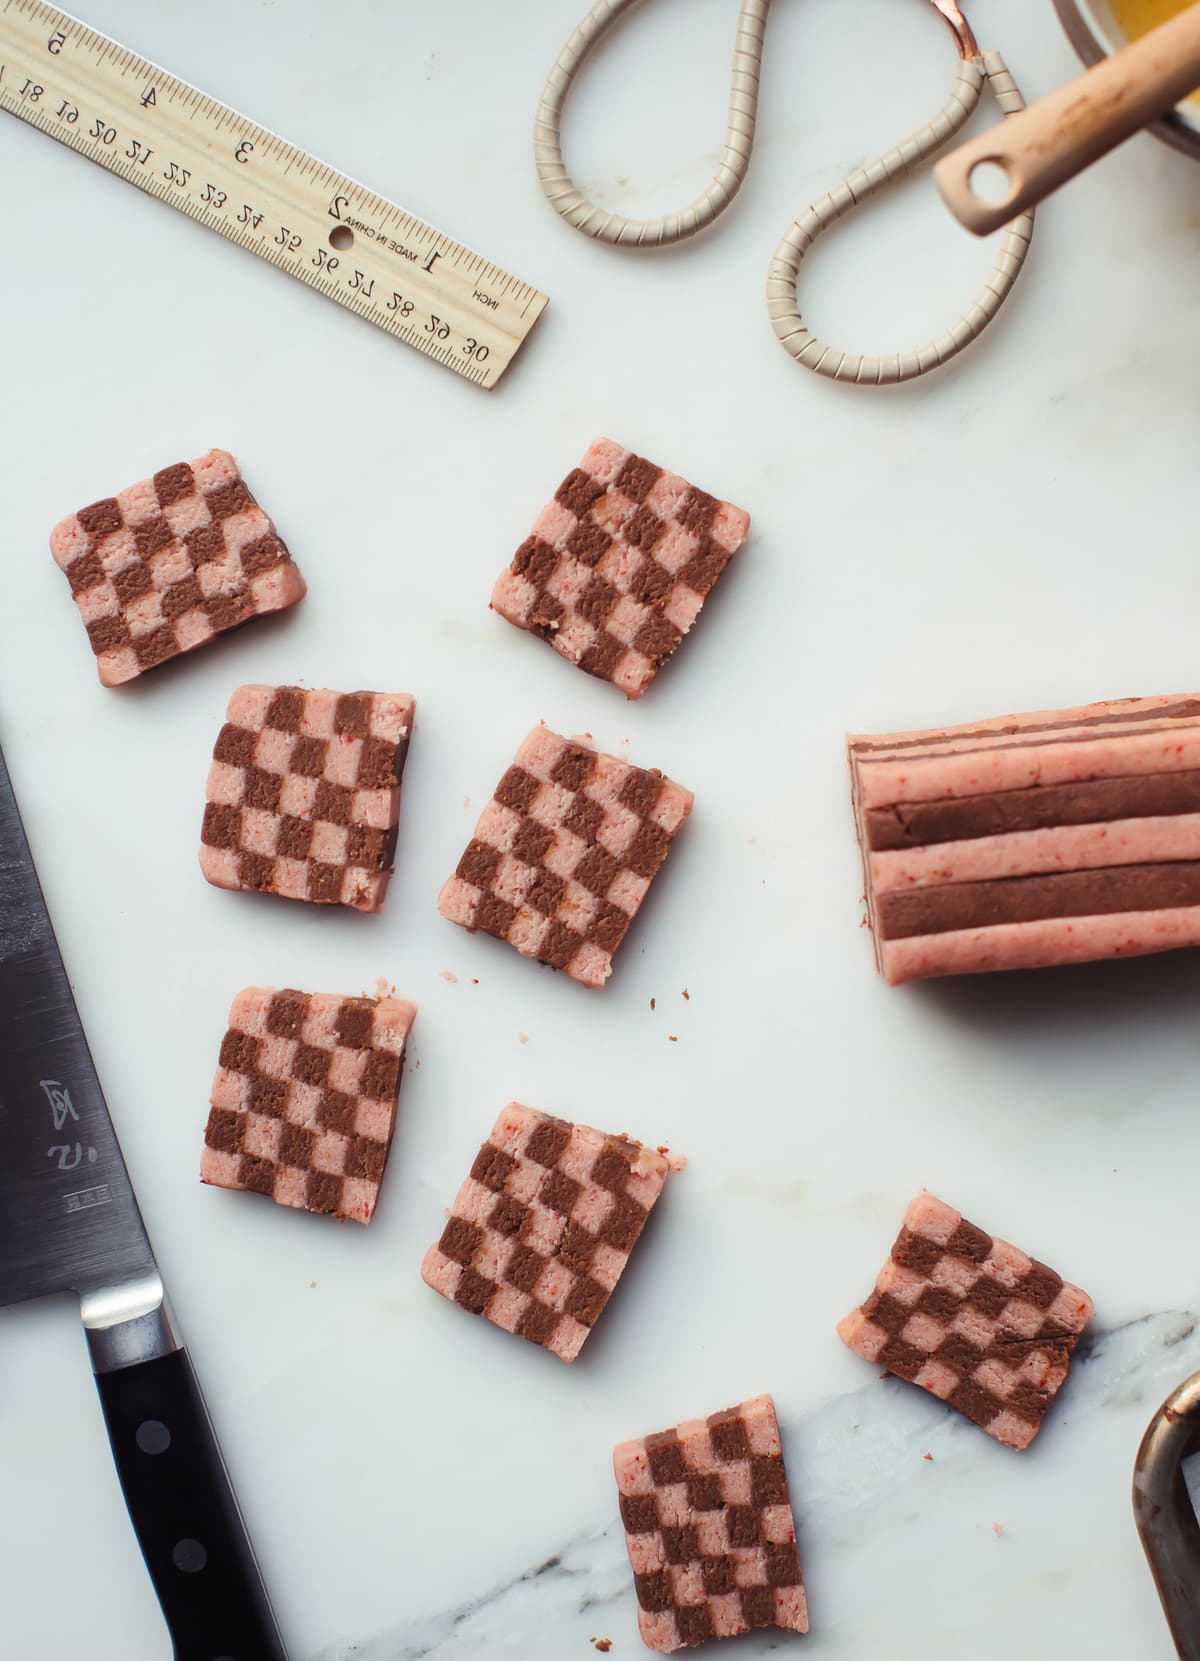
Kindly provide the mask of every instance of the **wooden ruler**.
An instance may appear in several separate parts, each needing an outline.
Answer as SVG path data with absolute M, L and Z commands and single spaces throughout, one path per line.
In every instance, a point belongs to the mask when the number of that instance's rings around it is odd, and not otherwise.
M 547 296 L 390 202 L 42 0 L 0 0 L 0 107 L 302 282 L 483 388 L 493 387 L 547 304 Z

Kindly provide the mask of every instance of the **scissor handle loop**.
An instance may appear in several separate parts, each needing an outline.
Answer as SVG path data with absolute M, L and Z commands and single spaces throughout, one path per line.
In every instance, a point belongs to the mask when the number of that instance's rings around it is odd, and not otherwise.
M 1190 1499 L 1182 1467 L 1185 1460 L 1200 1451 L 1200 1374 L 1196 1374 L 1175 1390 L 1164 1402 L 1147 1429 L 1136 1458 L 1133 1482 L 1133 1507 L 1136 1524 L 1181 1661 L 1200 1661 L 1200 1525 Z
M 637 220 L 601 209 L 578 190 L 564 165 L 561 137 L 563 107 L 576 74 L 603 34 L 639 0 L 597 0 L 558 54 L 539 99 L 534 128 L 534 152 L 539 180 L 545 195 L 557 212 L 576 228 L 601 241 L 617 245 L 664 246 L 680 241 L 711 224 L 730 204 L 746 177 L 754 140 L 765 27 L 770 0 L 743 0 L 739 15 L 724 147 L 718 166 L 706 189 L 683 209 L 656 218 Z
M 1033 211 L 1022 214 L 1005 228 L 990 276 L 961 316 L 941 335 L 913 351 L 871 357 L 843 352 L 820 341 L 804 324 L 797 305 L 796 290 L 800 264 L 818 237 L 854 209 L 931 158 L 962 128 L 975 108 L 986 85 L 990 85 L 1005 117 L 1024 108 L 1024 100 L 998 52 L 988 49 L 972 59 L 960 59 L 951 96 L 933 119 L 904 141 L 854 173 L 795 220 L 775 250 L 767 272 L 768 313 L 778 339 L 795 360 L 828 379 L 874 385 L 898 383 L 917 377 L 949 361 L 979 336 L 995 316 L 1012 289 L 1028 251 L 1034 225 Z

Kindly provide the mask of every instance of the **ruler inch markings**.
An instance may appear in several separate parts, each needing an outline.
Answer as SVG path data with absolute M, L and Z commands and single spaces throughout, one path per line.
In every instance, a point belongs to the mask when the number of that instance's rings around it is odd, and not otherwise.
M 4 0 L 0 8 L 0 62 L 10 73 L 0 84 L 0 109 L 273 266 L 476 385 L 494 387 L 548 302 L 545 295 L 408 211 L 42 0 Z

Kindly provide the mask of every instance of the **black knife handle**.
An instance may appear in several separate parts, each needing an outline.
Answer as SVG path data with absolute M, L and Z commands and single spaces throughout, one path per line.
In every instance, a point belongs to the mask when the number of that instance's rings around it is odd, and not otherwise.
M 187 1351 L 180 1350 L 95 1377 L 127 1507 L 171 1635 L 176 1661 L 286 1661 L 286 1655 Z

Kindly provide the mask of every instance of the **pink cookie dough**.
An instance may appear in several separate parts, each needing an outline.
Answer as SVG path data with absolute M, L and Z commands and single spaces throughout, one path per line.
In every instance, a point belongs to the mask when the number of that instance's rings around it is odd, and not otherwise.
M 176 464 L 61 521 L 50 535 L 51 552 L 66 574 L 96 657 L 101 683 L 116 686 L 257 616 L 285 609 L 303 598 L 307 587 L 270 519 L 254 501 L 230 453 L 214 449 L 190 463 Z
M 570 1362 L 575 1359 L 607 1303 L 673 1166 L 667 1157 L 631 1140 L 562 1120 L 512 1102 L 502 1112 L 455 1201 L 439 1241 L 425 1256 L 421 1273 L 427 1285 L 447 1299 Z
M 547 640 L 560 655 L 596 677 L 613 682 L 632 700 L 640 697 L 697 619 L 705 600 L 748 534 L 749 515 L 729 502 L 720 501 L 606 438 L 595 441 L 535 521 L 533 531 L 495 585 L 491 606 L 510 622 Z
M 838 1324 L 839 1336 L 859 1355 L 934 1394 L 1009 1448 L 1028 1448 L 1067 1377 L 1072 1354 L 1094 1310 L 1088 1295 L 1015 1247 L 985 1233 L 935 1197 L 923 1192 L 909 1205 L 901 1231 L 867 1301 Z
M 1141 954 L 1200 944 L 1200 697 L 1153 697 L 1014 716 L 964 726 L 876 737 L 854 736 L 848 740 L 855 813 L 865 872 L 867 909 L 879 967 L 890 985 L 930 976 L 1045 966 Z
M 693 803 L 692 793 L 655 770 L 645 770 L 556 735 L 543 724 L 526 738 L 482 815 L 454 875 L 443 886 L 438 902 L 441 915 L 473 932 L 480 929 L 514 945 L 521 954 L 564 972 L 587 987 L 601 988 L 611 973 L 612 959 Z
M 621 1516 L 637 1594 L 639 1631 L 648 1648 L 665 1654 L 716 1637 L 735 1636 L 754 1628 L 779 1627 L 807 1633 L 808 1615 L 774 1401 L 765 1394 L 722 1412 L 616 1446 L 614 1460 Z

